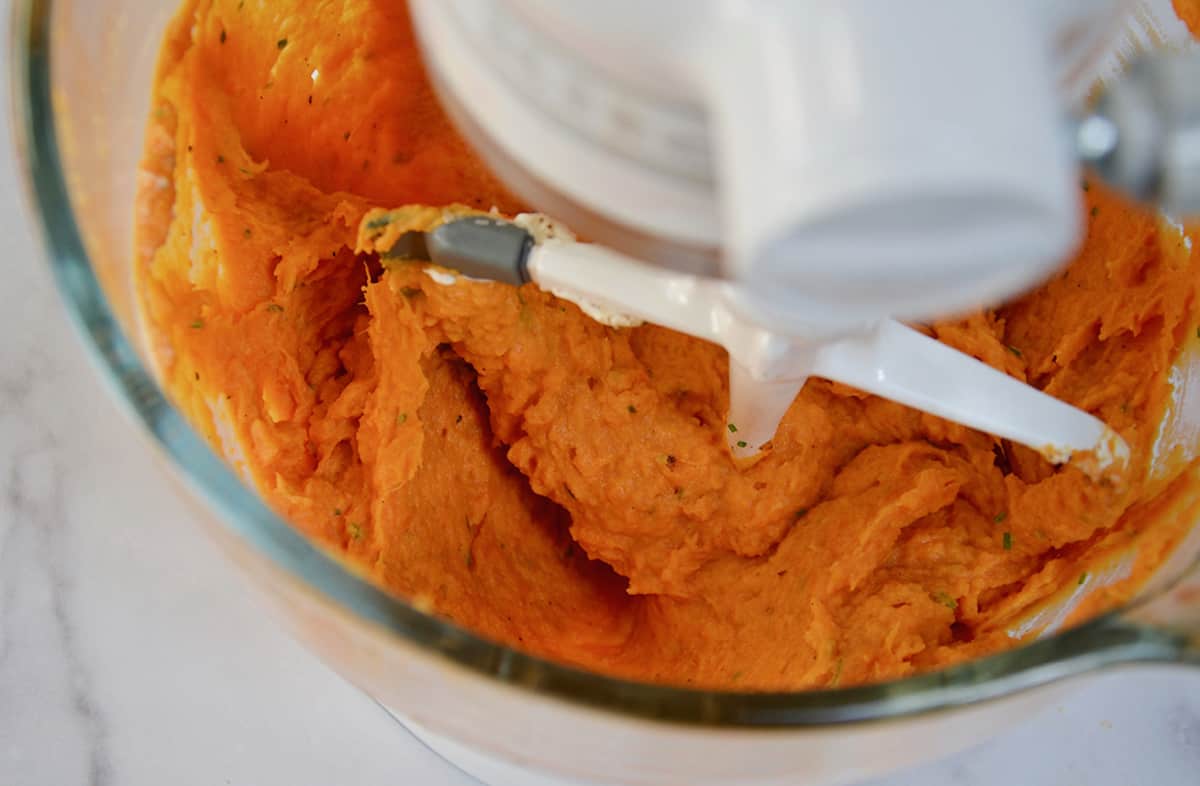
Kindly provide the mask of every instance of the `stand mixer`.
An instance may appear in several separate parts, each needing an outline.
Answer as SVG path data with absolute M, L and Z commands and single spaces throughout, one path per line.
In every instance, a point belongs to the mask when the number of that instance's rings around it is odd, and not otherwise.
M 452 117 L 501 178 L 538 209 L 580 230 L 596 244 L 533 236 L 505 221 L 464 219 L 407 242 L 408 254 L 473 276 L 541 286 L 615 327 L 646 320 L 721 344 L 730 355 L 729 443 L 736 456 L 753 456 L 767 443 L 809 376 L 829 378 L 1034 448 L 1056 464 L 1072 460 L 1095 477 L 1124 466 L 1129 448 L 1097 419 L 900 323 L 946 317 L 1009 299 L 1048 278 L 1079 242 L 1081 162 L 1112 183 L 1179 216 L 1200 211 L 1200 61 L 1167 57 L 1141 62 L 1086 110 L 1083 99 L 1098 78 L 1115 73 L 1123 53 L 1118 34 L 1129 5 L 1118 0 L 1076 0 L 1055 3 L 916 0 L 895 5 L 853 0 L 606 0 L 411 0 L 430 75 Z

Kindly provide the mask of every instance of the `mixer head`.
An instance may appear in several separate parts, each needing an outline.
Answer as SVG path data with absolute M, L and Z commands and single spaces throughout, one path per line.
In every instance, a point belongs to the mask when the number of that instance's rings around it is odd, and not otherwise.
M 863 0 L 729 3 L 701 0 L 587 2 L 583 0 L 418 0 L 412 5 L 433 75 L 453 112 L 504 179 L 542 211 L 560 218 L 587 236 L 654 264 L 737 282 L 731 307 L 794 335 L 839 333 L 882 317 L 929 318 L 1003 300 L 1039 281 L 1067 255 L 1078 239 L 1078 166 L 1062 122 L 1068 107 L 1103 63 L 1104 47 L 1118 32 L 1117 1 L 1094 0 L 1060 3 L 919 0 L 893 7 Z
M 735 452 L 752 453 L 767 440 L 799 389 L 836 344 L 885 335 L 893 320 L 943 317 L 1005 300 L 1048 277 L 1080 239 L 1077 141 L 1097 135 L 1072 135 L 1070 117 L 1097 76 L 1114 65 L 1125 4 L 1116 0 L 1075 0 L 1063 3 L 916 0 L 895 6 L 859 0 L 720 2 L 716 0 L 609 0 L 412 0 L 411 6 L 433 79 L 450 113 L 503 180 L 532 204 L 594 240 L 623 252 L 626 265 L 559 271 L 556 293 L 622 308 L 621 287 L 638 287 L 637 316 L 722 343 L 731 355 L 731 422 L 753 423 L 751 438 L 730 440 Z M 905 402 L 983 428 L 987 420 L 917 397 Z M 939 355 L 950 377 L 971 378 L 964 368 Z M 868 380 L 881 365 L 861 358 Z M 897 398 L 886 384 L 874 392 Z

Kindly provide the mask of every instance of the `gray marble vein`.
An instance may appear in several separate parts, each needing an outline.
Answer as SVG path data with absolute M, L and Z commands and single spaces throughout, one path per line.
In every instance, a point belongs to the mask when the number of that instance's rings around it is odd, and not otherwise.
M 61 783 L 106 783 L 103 722 L 90 697 L 90 677 L 77 649 L 69 610 L 71 587 L 64 559 L 63 467 L 52 437 L 43 425 L 23 418 L 29 407 L 17 397 L 5 395 L 0 402 L 0 436 L 10 447 L 0 469 L 2 488 L 0 517 L 4 522 L 3 549 L 0 553 L 0 581 L 3 585 L 0 625 L 4 657 L 0 680 L 0 706 L 7 708 L 0 720 L 0 738 L 9 739 L 19 734 L 28 738 L 30 727 L 53 722 L 56 732 L 68 734 L 76 743 L 64 749 L 49 734 L 24 755 L 38 756 L 37 768 L 61 774 Z M 28 710 L 15 714 L 8 707 L 26 706 Z M 5 385 L 6 394 L 15 386 Z
M 66 542 L 72 526 L 64 501 L 70 493 L 71 470 L 68 449 L 54 431 L 60 424 L 47 409 L 60 400 L 62 380 L 56 356 L 44 350 L 59 339 L 60 328 L 34 315 L 52 313 L 57 306 L 51 294 L 31 276 L 9 271 L 0 300 L 7 328 L 15 315 L 30 318 L 23 329 L 5 330 L 6 344 L 0 371 L 0 496 L 0 709 L 0 756 L 22 758 L 25 771 L 45 772 L 48 783 L 83 783 L 100 786 L 110 783 L 104 717 L 92 697 L 92 679 L 85 656 L 79 650 L 72 609 L 76 587 Z M 11 191 L 0 202 L 0 210 L 14 211 Z

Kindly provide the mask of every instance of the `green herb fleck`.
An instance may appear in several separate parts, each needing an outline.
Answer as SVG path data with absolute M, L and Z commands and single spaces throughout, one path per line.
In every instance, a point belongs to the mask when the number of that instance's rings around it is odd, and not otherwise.
M 334 508 L 333 513 L 334 517 L 339 517 L 343 515 L 343 512 L 341 508 Z
M 288 45 L 288 39 L 284 38 L 277 41 L 277 49 L 281 50 L 285 49 Z
M 1003 533 L 1002 544 L 1004 551 L 1011 551 L 1013 543 L 1013 540 L 1011 532 Z
M 744 672 L 740 670 L 733 672 L 730 678 L 730 682 L 736 682 L 742 677 Z
M 252 230 L 249 228 L 245 228 L 243 231 L 243 237 L 247 239 L 252 238 Z
M 474 554 L 469 548 L 465 556 L 465 564 L 468 569 L 473 569 L 475 562 Z
M 829 687 L 836 687 L 839 685 L 844 665 L 844 661 L 843 658 L 839 657 L 836 663 L 834 673 L 829 684 Z
M 631 414 L 635 414 L 637 413 L 637 409 L 636 408 L 633 404 L 629 404 L 627 407 L 627 411 Z
M 683 487 L 676 487 L 674 490 L 674 496 L 678 499 L 682 500 L 684 493 Z
M 266 306 L 266 311 L 273 313 L 280 313 L 284 312 L 284 307 L 280 305 L 275 303 L 271 303 Z
M 728 429 L 730 433 L 737 433 L 738 429 L 736 425 L 732 423 L 728 423 Z
M 352 522 L 348 524 L 348 531 L 352 541 L 357 542 L 361 540 L 363 536 L 363 530 L 361 524 L 357 522 Z
M 227 34 L 226 30 L 222 29 L 220 35 L 219 39 L 221 44 L 225 44 L 227 39 Z
M 1200 327 L 1197 327 L 1196 330 L 1196 336 L 1199 340 L 1200 338 Z
M 423 293 L 419 287 L 406 286 L 401 289 L 401 295 L 407 299 L 411 299 Z
M 225 162 L 223 155 L 218 155 L 217 158 L 217 164 L 224 164 Z
M 408 413 L 399 413 L 396 417 L 396 425 L 402 425 L 407 422 L 408 417 Z
M 1094 218 L 1098 215 L 1099 210 L 1099 206 L 1093 206 L 1090 210 L 1090 216 Z
M 933 594 L 932 598 L 937 602 L 952 610 L 957 610 L 957 600 L 944 591 L 940 591 Z
M 665 457 L 665 462 L 667 466 L 672 467 L 676 464 L 677 460 L 675 456 L 671 454 L 667 454 Z
M 351 131 L 347 131 L 343 133 L 343 137 L 344 141 L 349 141 L 349 140 L 351 136 Z
M 392 219 L 390 215 L 386 214 L 375 218 L 367 222 L 366 227 L 369 230 L 374 230 L 383 228 L 387 226 L 391 223 Z M 348 138 L 350 132 L 347 132 L 346 137 Z
M 806 507 L 802 507 L 797 510 L 794 514 L 794 520 L 798 521 L 806 516 L 810 509 Z
M 533 318 L 531 311 L 525 298 L 519 289 L 516 294 L 519 305 L 519 321 L 523 326 L 528 327 L 532 324 Z
M 203 319 L 197 318 L 189 325 L 193 329 L 204 329 L 205 324 Z
M 743 440 L 739 440 L 736 444 L 738 448 L 746 448 L 747 446 L 747 442 Z
M 1080 575 L 1078 582 L 1078 587 L 1084 585 L 1090 575 L 1086 571 Z
M 1008 351 L 1018 358 L 1022 358 L 1023 354 L 1021 350 L 1011 345 L 1007 345 Z
M 993 523 L 997 524 L 1003 523 L 1007 519 L 1008 515 L 1007 511 L 1003 511 L 993 516 Z

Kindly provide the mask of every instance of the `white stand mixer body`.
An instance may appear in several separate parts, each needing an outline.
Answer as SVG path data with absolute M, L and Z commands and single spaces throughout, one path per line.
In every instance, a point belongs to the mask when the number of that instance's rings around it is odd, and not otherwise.
M 432 72 L 453 112 L 506 180 L 540 209 L 648 262 L 727 280 L 731 309 L 775 331 L 816 339 L 858 330 L 885 317 L 916 319 L 952 314 L 1009 297 L 1037 283 L 1068 255 L 1079 237 L 1077 164 L 1062 121 L 1102 66 L 1124 6 L 1119 0 L 1081 0 L 1047 3 L 1030 0 L 917 0 L 895 5 L 856 0 L 657 0 L 653 4 L 628 0 L 416 0 L 411 3 Z

